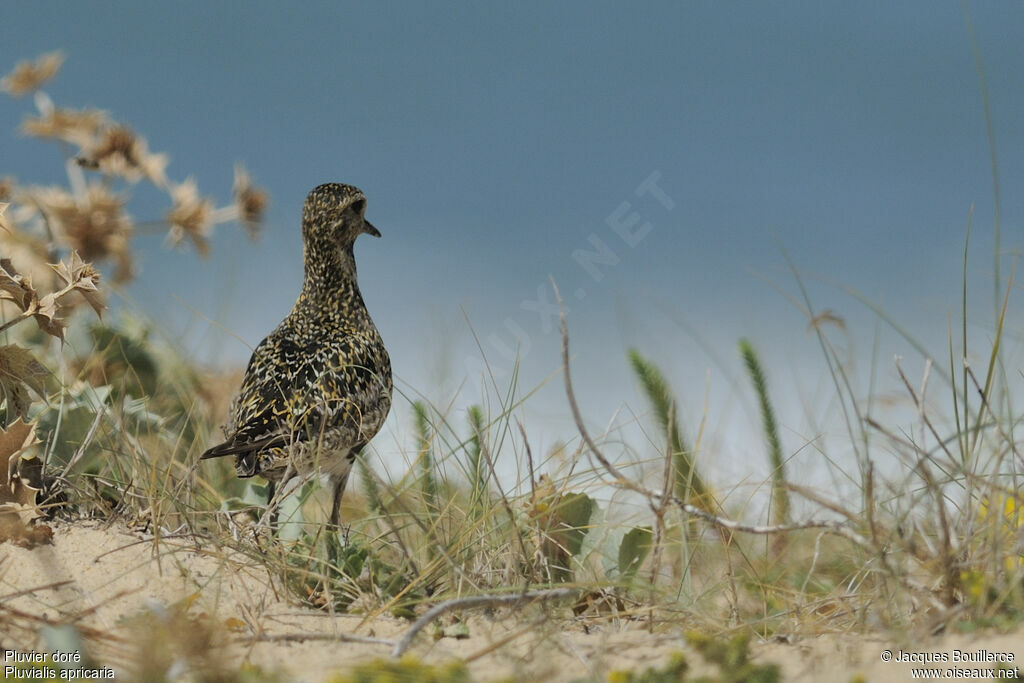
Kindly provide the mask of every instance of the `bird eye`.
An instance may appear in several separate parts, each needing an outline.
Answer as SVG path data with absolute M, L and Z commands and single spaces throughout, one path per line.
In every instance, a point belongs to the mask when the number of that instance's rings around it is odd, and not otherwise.
M 365 200 L 358 200 L 351 205 L 351 208 L 358 214 L 362 214 L 365 208 L 366 203 Z

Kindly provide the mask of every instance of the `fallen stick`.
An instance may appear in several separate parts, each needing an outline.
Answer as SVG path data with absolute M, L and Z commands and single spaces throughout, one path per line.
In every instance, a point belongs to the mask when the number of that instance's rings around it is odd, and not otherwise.
M 575 595 L 578 591 L 568 588 L 533 591 L 527 591 L 511 595 L 484 595 L 455 598 L 441 603 L 433 607 L 415 621 L 395 646 L 390 655 L 394 658 L 399 657 L 407 651 L 415 637 L 422 629 L 442 615 L 454 610 L 507 605 L 514 605 L 537 600 L 545 600 Z

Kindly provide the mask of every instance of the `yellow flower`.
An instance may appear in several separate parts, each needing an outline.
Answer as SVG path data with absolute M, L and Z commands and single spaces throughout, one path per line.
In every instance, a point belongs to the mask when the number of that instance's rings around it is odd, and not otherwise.
M 993 499 L 986 497 L 982 499 L 979 505 L 979 521 L 984 522 L 989 521 L 993 510 L 998 514 L 991 523 L 995 525 L 994 529 L 1002 538 L 1002 542 L 1018 551 L 1015 557 L 1012 552 L 1004 558 L 1004 566 L 1007 572 L 1011 572 L 1018 568 L 1024 567 L 1024 524 L 1024 504 L 1018 496 L 1007 494 L 1000 494 Z
M 979 569 L 968 569 L 960 572 L 960 577 L 961 585 L 970 603 L 976 604 L 981 600 L 986 588 L 984 575 Z

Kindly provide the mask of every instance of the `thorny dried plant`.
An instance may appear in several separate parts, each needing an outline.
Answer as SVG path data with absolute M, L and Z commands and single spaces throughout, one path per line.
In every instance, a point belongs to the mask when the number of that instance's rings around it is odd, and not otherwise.
M 62 311 L 69 308 L 67 296 L 77 291 L 99 316 L 104 308 L 98 285 L 100 275 L 91 264 L 85 263 L 74 250 L 68 261 L 49 265 L 56 277 L 64 285 L 55 291 L 40 296 L 30 276 L 19 273 L 8 258 L 0 258 L 0 301 L 7 301 L 19 312 L 0 325 L 0 332 L 4 332 L 19 323 L 32 318 L 43 333 L 64 341 L 67 325 L 66 318 L 59 316 Z M 46 382 L 50 374 L 30 350 L 14 344 L 0 346 L 0 394 L 5 412 L 4 423 L 10 423 L 16 416 L 18 421 L 28 418 L 31 403 L 30 390 L 41 398 L 46 398 Z
M 73 250 L 68 263 L 61 262 L 49 265 L 64 283 L 63 288 L 40 297 L 29 276 L 22 276 L 8 259 L 0 259 L 0 300 L 10 301 L 20 310 L 20 314 L 0 325 L 1 332 L 32 316 L 42 331 L 63 341 L 65 337 L 66 322 L 56 315 L 65 304 L 61 299 L 77 290 L 97 313 L 101 314 L 104 306 L 98 290 L 99 274 L 90 264 L 84 262 Z
M 50 528 L 45 526 L 29 527 L 30 522 L 40 516 L 37 500 L 38 489 L 29 484 L 21 474 L 21 465 L 26 450 L 38 442 L 35 436 L 35 425 L 18 419 L 5 430 L 0 428 L 0 542 L 10 540 L 20 545 L 31 546 L 48 541 L 52 535 Z
M 110 267 L 113 281 L 122 284 L 135 278 L 131 242 L 143 226 L 162 225 L 167 231 L 167 243 L 176 247 L 188 239 L 202 257 L 209 254 L 209 240 L 216 225 L 228 222 L 241 223 L 250 239 L 256 237 L 269 200 L 266 193 L 254 185 L 243 167 L 236 166 L 232 203 L 222 207 L 201 194 L 194 178 L 178 182 L 167 177 L 168 154 L 150 152 L 146 139 L 102 110 L 58 107 L 40 87 L 57 75 L 64 58 L 60 53 L 49 53 L 32 62 L 21 62 L 0 84 L 4 90 L 16 98 L 33 92 L 36 114 L 27 116 L 20 129 L 27 136 L 60 142 L 66 155 L 67 187 L 22 185 L 14 176 L 0 178 L 0 200 L 13 205 L 0 227 L 0 249 L 5 254 L 20 250 L 19 266 L 28 273 L 38 274 L 44 261 L 54 261 L 61 250 L 77 250 L 83 259 L 97 263 L 102 268 Z M 167 194 L 171 204 L 161 221 L 136 222 L 126 209 L 131 199 L 129 189 L 144 180 Z M 86 178 L 91 172 L 99 176 L 94 179 Z
M 65 58 L 62 52 L 56 51 L 42 55 L 34 61 L 23 60 L 18 63 L 10 74 L 0 80 L 0 88 L 15 97 L 20 97 L 37 89 L 55 76 L 59 70 Z
M 38 217 L 49 224 L 51 231 L 50 238 L 68 246 L 89 261 L 106 259 L 114 262 L 114 280 L 122 282 L 132 278 L 133 268 L 130 247 L 131 218 L 125 213 L 125 198 L 113 193 L 108 186 L 97 182 L 90 182 L 81 197 L 77 197 L 63 188 L 55 186 L 30 189 L 28 199 L 36 208 L 36 212 L 26 211 L 23 215 L 27 217 Z
M 167 214 L 167 221 L 170 226 L 168 241 L 171 245 L 179 245 L 186 237 L 191 241 L 200 255 L 208 256 L 209 248 L 208 240 L 213 226 L 213 217 L 214 207 L 212 201 L 200 196 L 195 181 L 191 177 L 171 188 L 171 194 L 174 204 Z
M 0 397 L 4 400 L 8 415 L 14 414 L 22 418 L 26 416 L 31 405 L 30 390 L 40 397 L 46 397 L 46 381 L 49 376 L 48 372 L 29 351 L 15 345 L 0 346 Z
M 73 374 L 82 368 L 79 359 L 58 363 L 55 356 L 63 347 L 72 313 L 84 302 L 100 316 L 105 306 L 100 287 L 101 273 L 115 283 L 130 283 L 135 277 L 134 237 L 158 229 L 172 247 L 188 240 L 201 256 L 209 253 L 209 240 L 218 224 L 237 221 L 251 238 L 257 237 L 268 203 L 267 194 L 255 185 L 245 168 L 236 165 L 232 201 L 222 207 L 201 193 L 193 177 L 180 182 L 167 176 L 168 155 L 151 151 L 145 138 L 103 109 L 58 107 L 42 87 L 57 75 L 65 56 L 55 52 L 20 64 L 0 82 L 0 88 L 15 98 L 30 95 L 35 109 L 23 119 L 20 132 L 29 137 L 57 142 L 63 155 L 67 183 L 41 185 L 25 182 L 0 168 L 0 333 L 5 333 L 0 349 L 0 427 L 33 417 L 44 428 L 46 439 L 66 441 L 75 433 L 68 414 L 85 401 L 90 412 L 87 424 L 97 425 L 107 406 L 94 404 L 74 393 L 81 382 Z M 150 184 L 168 197 L 167 209 L 155 221 L 137 221 L 130 210 L 134 189 L 141 183 Z M 39 410 L 32 409 L 36 400 L 47 400 L 47 387 L 61 386 L 61 400 Z M 100 402 L 109 401 L 111 377 L 94 372 Z M 102 353 L 124 352 L 124 339 L 116 336 L 102 348 Z M 128 403 L 123 411 L 145 416 L 145 393 L 139 405 Z M 105 327 L 99 324 L 89 334 L 99 345 Z M 46 449 L 47 458 L 62 450 L 52 443 Z M 57 377 L 48 370 L 60 364 L 62 371 Z M 49 338 L 62 340 L 60 345 L 46 343 Z M 65 463 L 65 476 L 71 468 L 70 462 Z M 133 367 L 123 374 L 137 374 Z M 61 434 L 52 433 L 58 424 Z M 64 478 L 64 485 L 76 486 Z
M 242 165 L 236 163 L 233 190 L 233 196 L 238 217 L 251 239 L 255 239 L 259 236 L 261 219 L 269 202 L 269 198 L 266 192 L 252 184 L 251 176 Z
M 151 154 L 145 139 L 138 136 L 127 126 L 116 124 L 103 130 L 96 143 L 79 162 L 91 168 L 97 169 L 108 175 L 123 177 L 127 181 L 134 183 L 145 178 L 162 188 L 167 185 L 165 170 L 170 158 L 165 154 Z
M 84 148 L 90 147 L 97 139 L 101 130 L 109 124 L 106 113 L 100 110 L 79 110 L 55 107 L 50 99 L 44 95 L 39 97 L 36 102 L 39 113 L 38 117 L 29 116 L 22 122 L 21 133 L 32 137 L 47 138 L 69 143 Z

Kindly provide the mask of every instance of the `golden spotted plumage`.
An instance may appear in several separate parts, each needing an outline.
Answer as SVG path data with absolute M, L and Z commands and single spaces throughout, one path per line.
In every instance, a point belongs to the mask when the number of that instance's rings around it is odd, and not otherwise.
M 306 197 L 302 217 L 305 274 L 302 290 L 290 314 L 254 350 L 224 433 L 227 440 L 203 453 L 202 459 L 234 454 L 239 477 L 263 476 L 274 485 L 291 477 L 316 473 L 327 475 L 335 492 L 330 522 L 336 526 L 340 501 L 354 457 L 382 426 L 391 406 L 392 382 L 389 356 L 364 304 L 357 282 L 353 244 L 362 232 L 380 237 L 379 231 L 363 217 L 367 201 L 361 191 L 352 186 L 332 183 L 318 186 Z

